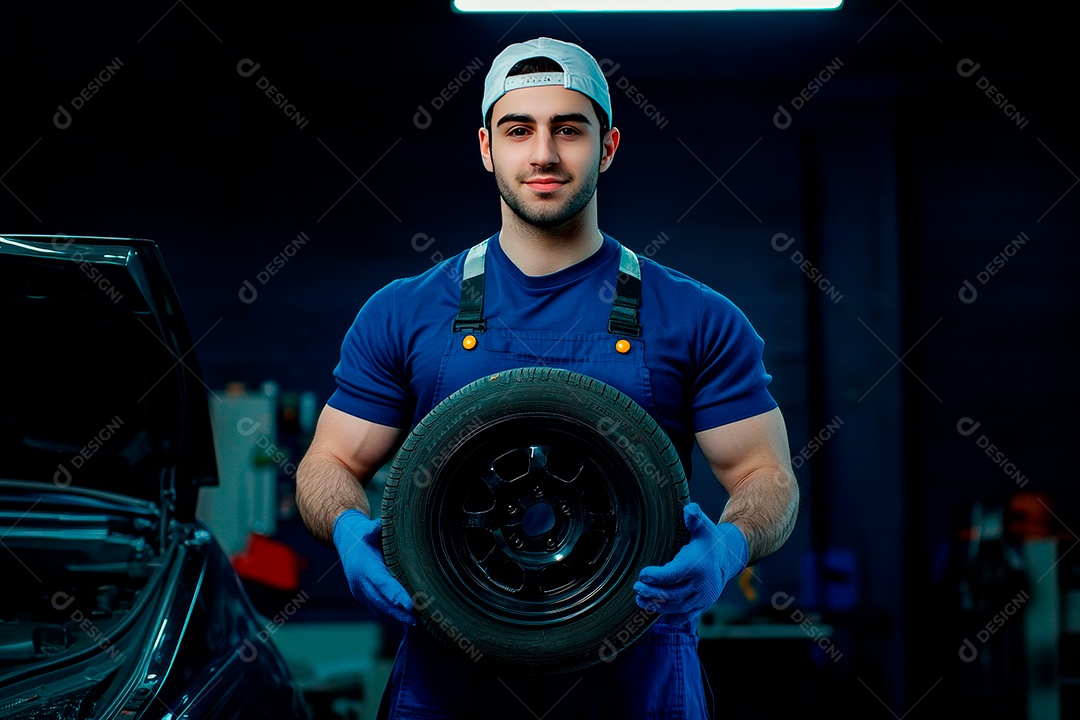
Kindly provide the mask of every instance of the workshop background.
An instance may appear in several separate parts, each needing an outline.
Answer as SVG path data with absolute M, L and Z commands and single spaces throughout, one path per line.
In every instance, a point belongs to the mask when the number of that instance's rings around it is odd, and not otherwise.
M 633 249 L 706 282 L 741 306 L 763 337 L 773 392 L 785 414 L 803 498 L 798 527 L 787 546 L 727 590 L 703 627 L 701 650 L 723 717 L 838 716 L 896 718 L 962 710 L 986 717 L 1074 718 L 1080 710 L 1080 562 L 1074 448 L 1078 395 L 1069 335 L 1076 332 L 1080 147 L 1076 137 L 1074 24 L 1055 6 L 850 0 L 832 12 L 556 14 L 547 11 L 463 16 L 444 2 L 356 5 L 166 2 L 113 4 L 5 4 L 0 10 L 4 109 L 0 167 L 0 232 L 145 237 L 159 242 L 185 310 L 213 411 L 222 477 L 200 510 L 266 616 L 285 618 L 270 628 L 322 717 L 370 717 L 394 650 L 395 630 L 375 622 L 350 598 L 334 552 L 311 541 L 291 506 L 293 473 L 332 384 L 341 339 L 363 301 L 390 279 L 421 272 L 498 230 L 498 199 L 475 145 L 483 78 L 494 55 L 508 43 L 543 35 L 578 42 L 603 61 L 623 142 L 598 191 L 600 227 Z M 725 497 L 697 456 L 691 493 L 717 518 Z

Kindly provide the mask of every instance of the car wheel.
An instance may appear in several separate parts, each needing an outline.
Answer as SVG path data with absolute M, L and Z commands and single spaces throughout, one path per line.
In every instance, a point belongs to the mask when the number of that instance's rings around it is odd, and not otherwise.
M 687 480 L 677 452 L 665 432 L 643 408 L 616 388 L 578 373 L 550 368 L 520 368 L 476 380 L 439 403 L 409 434 L 390 466 L 382 504 L 383 550 L 386 564 L 412 597 L 420 622 L 439 643 L 500 670 L 534 674 L 574 671 L 611 658 L 647 631 L 657 615 L 636 605 L 632 586 L 642 568 L 668 562 L 687 539 L 681 510 L 688 500 Z

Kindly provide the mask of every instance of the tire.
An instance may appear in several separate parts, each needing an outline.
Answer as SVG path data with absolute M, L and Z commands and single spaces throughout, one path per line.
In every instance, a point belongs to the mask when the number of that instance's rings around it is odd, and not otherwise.
M 550 368 L 520 368 L 476 380 L 439 403 L 410 433 L 391 464 L 382 501 L 382 545 L 387 567 L 412 596 L 420 624 L 442 645 L 496 671 L 547 675 L 578 670 L 612 658 L 644 633 L 657 617 L 637 606 L 632 586 L 643 567 L 667 563 L 688 539 L 681 508 L 689 501 L 687 480 L 677 452 L 661 426 L 631 398 L 609 385 L 578 373 Z

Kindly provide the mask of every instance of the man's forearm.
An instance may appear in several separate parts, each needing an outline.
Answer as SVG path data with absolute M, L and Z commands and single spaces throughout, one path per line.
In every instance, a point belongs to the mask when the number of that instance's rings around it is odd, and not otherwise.
M 795 526 L 799 503 L 799 491 L 797 483 L 792 473 L 779 468 L 761 469 L 746 477 L 732 492 L 719 521 L 734 523 L 745 534 L 749 547 L 749 555 L 751 564 L 773 553 L 785 543 Z
M 298 510 L 306 526 L 315 538 L 328 545 L 333 545 L 332 533 L 334 521 L 340 513 L 348 509 L 359 509 L 370 517 L 370 507 L 364 488 L 355 476 L 339 461 L 329 455 L 308 453 L 297 467 L 296 500 Z

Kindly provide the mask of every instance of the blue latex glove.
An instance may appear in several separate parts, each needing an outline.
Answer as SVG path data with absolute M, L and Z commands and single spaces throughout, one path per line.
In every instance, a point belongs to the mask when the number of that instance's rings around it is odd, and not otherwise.
M 412 600 L 403 586 L 387 569 L 381 547 L 381 520 L 369 518 L 359 510 L 352 509 L 342 512 L 335 521 L 333 529 L 333 541 L 338 551 L 349 586 L 354 597 L 376 613 L 399 621 L 408 625 L 416 625 Z
M 642 569 L 634 586 L 637 604 L 644 609 L 665 614 L 668 622 L 682 622 L 694 619 L 717 601 L 728 581 L 740 574 L 748 563 L 749 551 L 747 540 L 737 526 L 727 522 L 715 524 L 703 513 L 696 502 L 684 506 L 684 520 L 689 532 L 689 541 L 677 553 L 671 561 L 661 566 L 650 566 Z

